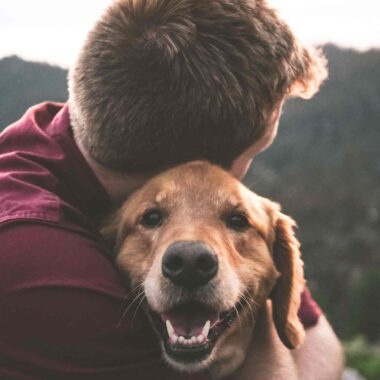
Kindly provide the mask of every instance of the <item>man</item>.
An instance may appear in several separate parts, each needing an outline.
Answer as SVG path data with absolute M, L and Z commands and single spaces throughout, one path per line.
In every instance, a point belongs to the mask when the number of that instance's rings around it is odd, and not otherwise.
M 173 372 L 162 361 L 155 337 L 140 310 L 135 308 L 123 315 L 123 310 L 136 301 L 125 289 L 112 265 L 107 244 L 98 233 L 104 217 L 156 172 L 185 161 L 204 158 L 223 166 L 239 178 L 244 175 L 253 157 L 270 145 L 275 136 L 283 102 L 287 95 L 312 95 L 326 76 L 323 59 L 317 52 L 300 45 L 289 29 L 263 1 L 241 0 L 120 0 L 114 2 L 91 31 L 70 74 L 70 97 L 68 105 L 45 103 L 29 110 L 23 118 L 5 130 L 0 138 L 0 379 L 207 379 L 209 374 L 186 375 Z M 342 363 L 341 348 L 332 330 L 309 296 L 305 291 L 299 317 L 307 328 L 305 344 L 294 354 L 283 348 L 274 332 L 271 319 L 263 317 L 260 336 L 253 336 L 246 363 L 231 379 L 339 379 Z

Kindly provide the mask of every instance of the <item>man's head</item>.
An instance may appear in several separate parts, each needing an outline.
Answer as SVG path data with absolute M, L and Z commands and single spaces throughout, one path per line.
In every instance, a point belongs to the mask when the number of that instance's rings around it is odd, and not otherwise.
M 115 0 L 89 34 L 76 63 L 70 73 L 70 111 L 76 138 L 94 160 L 111 169 L 132 173 L 152 172 L 194 159 L 204 159 L 230 169 L 235 159 L 266 135 L 268 126 L 286 95 L 312 96 L 318 89 L 320 84 L 326 77 L 325 60 L 317 51 L 303 47 L 295 38 L 288 27 L 263 0 Z

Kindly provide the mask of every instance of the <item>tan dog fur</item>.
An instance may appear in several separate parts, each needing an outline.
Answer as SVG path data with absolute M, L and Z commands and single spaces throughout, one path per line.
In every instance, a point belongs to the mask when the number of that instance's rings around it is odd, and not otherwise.
M 116 265 L 122 273 L 127 275 L 134 287 L 140 285 L 144 289 L 147 305 L 156 312 L 161 313 L 170 308 L 180 300 L 180 296 L 160 271 L 162 257 L 169 244 L 179 240 L 201 241 L 209 245 L 219 257 L 219 269 L 211 290 L 206 287 L 189 296 L 221 312 L 233 307 L 240 302 L 244 307 L 234 322 L 218 339 L 210 356 L 200 363 L 187 366 L 174 361 L 163 352 L 169 364 L 181 371 L 193 372 L 208 368 L 215 378 L 223 378 L 238 368 L 243 361 L 259 313 L 268 299 L 272 299 L 274 320 L 278 334 L 285 346 L 291 349 L 299 346 L 305 333 L 297 317 L 300 301 L 300 295 L 304 287 L 303 266 L 300 257 L 299 244 L 294 235 L 294 221 L 280 212 L 280 206 L 252 192 L 225 171 L 206 162 L 198 161 L 179 166 L 155 177 L 128 199 L 103 231 L 106 236 L 115 239 L 117 252 Z M 145 210 L 153 208 L 161 210 L 164 216 L 163 225 L 154 229 L 147 229 L 140 223 Z M 226 226 L 225 216 L 237 211 L 247 216 L 250 227 L 241 231 L 233 231 Z

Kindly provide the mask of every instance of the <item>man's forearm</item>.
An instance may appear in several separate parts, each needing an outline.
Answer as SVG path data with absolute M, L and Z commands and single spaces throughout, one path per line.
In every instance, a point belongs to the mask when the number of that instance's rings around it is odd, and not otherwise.
M 271 316 L 270 304 L 266 306 L 270 309 L 262 313 L 257 323 L 249 349 L 244 364 L 229 380 L 266 380 L 277 379 L 296 380 L 298 379 L 295 361 L 290 352 L 281 342 L 274 327 Z
M 304 380 L 340 380 L 344 369 L 344 353 L 341 345 L 330 325 L 324 316 L 321 316 L 317 325 L 307 330 L 305 342 L 299 349 L 292 352 L 299 375 L 299 379 Z
M 321 316 L 317 325 L 306 330 L 306 335 L 304 343 L 299 349 L 292 351 L 288 350 L 282 343 L 278 337 L 269 313 L 266 313 L 258 325 L 253 337 L 246 359 L 242 367 L 228 380 L 332 380 L 337 380 L 341 378 L 344 360 L 342 348 L 332 329 L 324 316 Z

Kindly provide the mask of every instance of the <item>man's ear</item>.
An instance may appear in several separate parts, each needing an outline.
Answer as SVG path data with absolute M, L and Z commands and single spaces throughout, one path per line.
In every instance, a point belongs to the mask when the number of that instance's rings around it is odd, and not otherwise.
M 301 301 L 301 295 L 304 289 L 305 283 L 303 269 L 303 263 L 300 256 L 300 243 L 296 238 L 294 233 L 295 223 L 291 218 L 281 213 L 279 213 L 275 227 L 275 238 L 273 248 L 273 259 L 280 276 L 271 294 L 273 309 L 273 318 L 279 336 L 284 345 L 290 349 L 296 348 L 302 343 L 304 336 L 304 329 L 298 317 L 298 312 Z
M 307 99 L 312 98 L 319 89 L 321 85 L 328 77 L 327 62 L 326 58 L 321 50 L 310 46 L 301 46 L 297 45 L 295 49 L 292 59 L 291 65 L 292 71 L 295 75 L 294 80 L 288 89 L 287 95 L 299 97 Z

